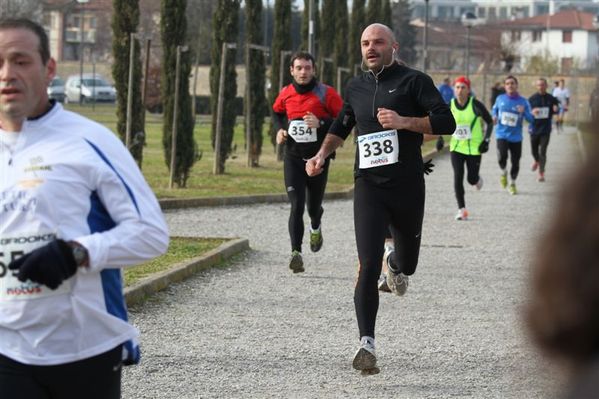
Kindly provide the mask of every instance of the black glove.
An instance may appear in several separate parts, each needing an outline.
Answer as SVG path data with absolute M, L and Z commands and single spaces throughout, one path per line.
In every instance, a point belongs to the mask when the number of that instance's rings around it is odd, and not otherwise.
M 436 149 L 437 151 L 441 151 L 443 149 L 444 145 L 444 140 L 442 136 L 439 136 L 436 143 Z
M 479 146 L 479 152 L 482 154 L 487 152 L 489 148 L 489 142 L 486 140 L 484 140 Z
M 24 282 L 28 280 L 45 285 L 54 290 L 65 280 L 74 275 L 77 269 L 77 264 L 74 257 L 71 246 L 64 240 L 56 239 L 48 244 L 33 251 L 11 262 L 7 267 L 11 270 L 19 270 L 17 276 L 18 280 Z
M 423 163 L 424 173 L 427 175 L 431 173 L 432 173 L 434 165 L 430 159 Z

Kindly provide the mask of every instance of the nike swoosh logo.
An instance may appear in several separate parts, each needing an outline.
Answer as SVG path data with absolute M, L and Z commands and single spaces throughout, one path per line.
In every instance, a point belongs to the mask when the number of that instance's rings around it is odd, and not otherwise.
M 393 90 L 389 90 L 389 93 L 392 93 L 398 89 L 391 89 Z

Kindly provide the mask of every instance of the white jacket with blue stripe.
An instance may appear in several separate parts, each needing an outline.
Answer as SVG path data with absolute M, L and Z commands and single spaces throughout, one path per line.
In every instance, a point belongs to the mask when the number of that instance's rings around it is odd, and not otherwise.
M 120 140 L 103 126 L 54 104 L 50 111 L 36 120 L 27 120 L 18 134 L 0 131 L 0 353 L 19 362 L 36 365 L 62 364 L 96 356 L 123 343 L 125 364 L 139 361 L 139 350 L 134 341 L 139 333 L 128 321 L 122 286 L 122 267 L 138 264 L 165 252 L 168 244 L 167 226 L 155 196 L 147 184 L 135 162 Z M 82 267 L 56 290 L 30 282 L 20 283 L 6 266 L 12 259 L 47 243 L 54 237 L 77 241 L 87 249 L 89 254 L 89 268 Z

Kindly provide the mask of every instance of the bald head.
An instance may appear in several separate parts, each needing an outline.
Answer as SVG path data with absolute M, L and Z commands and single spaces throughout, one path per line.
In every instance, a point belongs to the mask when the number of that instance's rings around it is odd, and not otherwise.
M 397 43 L 394 32 L 387 26 L 383 24 L 379 23 L 373 23 L 365 28 L 362 34 L 362 37 L 368 32 L 373 29 L 380 30 L 382 34 L 386 35 L 388 39 L 391 43 Z
M 385 65 L 389 65 L 393 60 L 394 51 L 399 50 L 399 45 L 396 40 L 393 31 L 386 25 L 378 23 L 374 23 L 365 28 L 361 37 L 361 49 L 363 61 L 370 70 L 374 72 L 380 71 Z

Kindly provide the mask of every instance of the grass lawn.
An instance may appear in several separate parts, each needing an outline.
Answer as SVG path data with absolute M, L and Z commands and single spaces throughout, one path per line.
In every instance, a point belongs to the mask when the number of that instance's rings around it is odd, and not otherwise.
M 162 131 L 162 115 L 146 113 L 146 131 L 147 139 L 142 166 L 142 171 L 146 179 L 159 198 L 181 198 L 252 195 L 257 194 L 284 194 L 283 171 L 283 163 L 276 160 L 274 149 L 266 135 L 267 124 L 265 123 L 263 153 L 260 159 L 260 167 L 250 168 L 246 166 L 247 156 L 244 147 L 243 123 L 238 123 L 235 129 L 234 142 L 238 151 L 225 163 L 225 175 L 212 175 L 214 159 L 210 137 L 211 123 L 208 116 L 201 116 L 193 132 L 199 148 L 203 153 L 203 157 L 193 166 L 186 188 L 168 188 L 169 174 L 166 164 L 161 143 Z M 354 144 L 350 141 L 351 136 L 337 152 L 337 156 L 329 171 L 327 192 L 351 189 L 353 182 Z M 112 131 L 116 131 L 116 111 L 114 105 L 98 104 L 93 111 L 91 105 L 80 106 L 76 104 L 68 104 L 67 108 L 105 125 Z M 424 153 L 434 148 L 434 140 L 425 144 L 422 149 Z
M 125 286 L 131 286 L 139 280 L 152 274 L 167 270 L 175 264 L 201 255 L 217 247 L 227 240 L 218 238 L 198 238 L 172 237 L 169 246 L 167 253 L 146 263 L 124 269 L 124 278 Z

